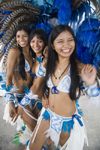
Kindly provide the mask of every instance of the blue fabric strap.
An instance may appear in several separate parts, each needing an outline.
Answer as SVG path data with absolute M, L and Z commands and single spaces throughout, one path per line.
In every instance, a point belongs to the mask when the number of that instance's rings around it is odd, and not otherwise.
M 36 74 L 32 73 L 32 72 L 31 68 L 29 72 L 30 76 L 32 76 L 32 78 L 36 79 L 37 78 Z
M 76 114 L 75 113 L 72 117 L 72 122 L 74 125 L 74 118 L 76 118 L 76 119 L 80 125 L 81 126 L 83 126 L 83 124 L 81 120 L 80 121 L 81 116 L 79 116 Z
M 23 107 L 29 104 L 30 100 L 31 100 L 26 93 L 25 95 L 22 100 L 21 100 L 19 104 Z

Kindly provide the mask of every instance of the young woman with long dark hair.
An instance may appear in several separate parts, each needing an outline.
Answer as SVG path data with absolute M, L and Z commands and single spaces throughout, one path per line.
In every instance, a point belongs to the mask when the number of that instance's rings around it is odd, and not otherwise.
M 82 150 L 83 148 L 84 142 L 85 140 L 88 146 L 87 134 L 86 136 L 85 126 L 81 115 L 79 111 L 77 100 L 80 96 L 81 85 L 80 80 L 82 80 L 86 83 L 87 87 L 87 94 L 94 97 L 94 99 L 100 96 L 100 92 L 96 82 L 95 84 L 96 74 L 96 70 L 94 66 L 88 64 L 86 65 L 84 64 L 82 69 L 80 71 L 79 65 L 76 60 L 77 60 L 76 49 L 76 42 L 73 30 L 67 25 L 59 25 L 55 27 L 54 27 L 52 31 L 51 32 L 48 43 L 48 57 L 46 69 L 46 75 L 44 83 L 43 92 L 43 96 L 45 101 L 48 101 L 48 108 L 46 109 L 43 107 L 35 129 L 33 133 L 33 135 L 31 139 L 30 144 L 27 148 L 27 150 L 41 150 L 44 143 L 49 136 L 54 143 L 56 147 L 60 144 L 59 149 L 61 150 L 65 149 L 66 150 Z
M 42 29 L 35 29 L 31 32 L 29 40 L 31 48 L 33 51 L 33 60 L 34 62 L 32 68 L 29 73 L 31 74 L 29 75 L 33 78 L 32 87 L 31 85 L 30 89 L 26 89 L 26 93 L 22 100 L 20 102 L 17 109 L 17 113 L 16 120 L 17 118 L 20 114 L 26 124 L 26 128 L 25 131 L 21 131 L 23 132 L 20 136 L 19 138 L 21 143 L 22 140 L 21 141 L 22 137 L 24 142 L 22 142 L 23 144 L 27 143 L 27 142 L 26 137 L 31 138 L 31 134 L 34 129 L 36 125 L 39 114 L 42 108 L 42 92 L 44 79 L 46 72 L 46 68 L 45 70 L 47 59 L 46 57 L 47 53 L 47 49 L 46 47 L 48 43 L 48 39 L 46 34 L 44 30 Z M 25 134 L 25 139 L 24 137 Z M 30 134 L 30 137 L 29 136 Z
M 32 84 L 32 78 L 29 73 L 30 69 L 32 68 L 33 62 L 32 53 L 31 49 L 29 45 L 29 37 L 31 30 L 28 26 L 23 26 L 23 25 L 18 27 L 15 34 L 17 45 L 17 47 L 11 48 L 8 55 L 7 62 L 7 74 L 6 85 L 7 91 L 6 96 L 7 102 L 5 110 L 4 117 L 3 117 L 6 121 L 11 122 L 17 114 L 16 107 L 20 101 L 23 97 L 25 93 L 24 88 L 26 88 L 28 86 L 30 87 Z M 13 90 L 13 84 L 17 87 Z M 11 92 L 10 88 L 12 88 L 13 92 Z M 8 109 L 9 113 L 6 112 Z

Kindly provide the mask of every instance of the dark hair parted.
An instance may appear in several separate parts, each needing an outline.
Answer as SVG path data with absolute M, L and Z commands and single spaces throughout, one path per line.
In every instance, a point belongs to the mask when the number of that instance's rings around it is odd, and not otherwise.
M 45 47 L 47 46 L 48 42 L 48 38 L 46 32 L 42 29 L 34 29 L 30 34 L 29 41 L 30 43 L 32 39 L 36 36 L 38 37 L 36 38 L 43 40 L 44 42 L 44 46 L 42 50 L 42 56 L 44 56 L 43 53 Z M 35 52 L 33 51 L 34 57 L 35 59 L 36 55 Z
M 20 74 L 23 80 L 26 80 L 26 76 L 25 67 L 25 60 L 22 48 L 18 43 L 18 47 L 21 53 L 20 56 L 20 61 L 18 65 L 19 74 Z M 28 26 L 20 25 L 17 29 L 15 33 L 15 37 L 17 33 L 17 32 L 23 30 L 29 35 L 30 35 L 31 30 Z M 32 51 L 30 47 L 29 50 L 32 55 Z
M 58 60 L 58 56 L 57 52 L 53 49 L 53 45 L 52 47 L 54 41 L 60 33 L 65 32 L 63 31 L 67 31 L 71 33 L 74 39 L 75 43 L 75 48 L 73 52 L 70 57 L 70 72 L 71 82 L 70 91 L 69 95 L 70 93 L 70 98 L 73 100 L 77 99 L 79 97 L 80 93 L 79 75 L 78 74 L 77 65 L 75 60 L 77 59 L 76 48 L 76 41 L 74 33 L 72 29 L 67 25 L 59 25 L 55 27 L 54 27 L 50 34 L 48 44 L 48 57 L 46 69 L 46 74 L 43 90 L 43 97 L 44 95 L 47 90 L 48 89 L 46 84 L 49 77 L 54 73 L 56 65 L 56 61 Z M 79 88 L 79 92 L 78 97 L 76 94 L 77 88 Z

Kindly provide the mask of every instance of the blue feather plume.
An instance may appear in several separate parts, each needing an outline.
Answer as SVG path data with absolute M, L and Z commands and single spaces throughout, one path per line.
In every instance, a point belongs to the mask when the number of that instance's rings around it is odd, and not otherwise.
M 58 12 L 58 24 L 68 24 L 71 18 L 71 16 L 72 10 L 70 6 L 69 5 L 66 7 L 64 6 L 60 7 L 59 11 Z
M 98 30 L 99 26 L 99 24 L 98 19 L 90 18 L 90 22 L 89 23 L 88 19 L 86 19 L 84 20 L 79 28 L 79 30 L 83 31 L 92 30 Z
M 91 8 L 89 4 L 89 3 L 82 2 L 72 13 L 71 22 L 71 26 L 73 23 L 73 30 L 75 30 L 75 26 L 76 24 L 78 29 L 79 24 L 85 19 L 86 19 L 87 17 L 89 22 L 90 17 L 89 17 L 91 13 L 92 16 L 91 10 Z M 85 18 L 83 16 L 83 14 L 85 14 Z
M 72 0 L 54 0 L 52 7 L 53 8 L 58 7 L 59 8 L 63 6 L 66 6 L 66 8 L 68 4 L 69 5 L 71 6 L 72 2 Z
M 89 54 L 89 49 L 87 47 L 84 52 L 84 53 L 81 54 L 81 62 L 86 63 L 84 64 L 89 64 L 87 63 L 92 64 L 93 64 L 93 56 L 90 52 Z
M 37 24 L 36 27 L 36 28 L 40 28 L 44 30 L 47 34 L 48 37 L 52 29 L 52 27 L 47 23 L 39 23 L 41 24 Z
M 80 40 L 83 41 L 83 46 L 88 47 L 89 48 L 94 46 L 94 44 L 98 42 L 98 38 L 95 33 L 94 31 L 85 31 L 84 33 L 83 31 L 80 37 Z
M 7 47 L 9 43 L 9 41 L 2 50 L 5 54 Z
M 96 43 L 94 47 L 94 52 L 93 50 L 94 54 L 94 58 L 93 63 L 97 69 L 100 59 L 100 41 Z

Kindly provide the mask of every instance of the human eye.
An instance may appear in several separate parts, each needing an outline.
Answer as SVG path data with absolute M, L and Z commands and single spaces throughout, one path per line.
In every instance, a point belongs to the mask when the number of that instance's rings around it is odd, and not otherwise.
M 74 41 L 74 38 L 70 38 L 69 41 Z
M 34 40 L 30 41 L 33 43 L 34 43 Z
M 23 35 L 23 37 L 27 37 L 27 35 Z
M 63 41 L 64 40 L 61 40 L 57 41 L 57 43 L 62 43 Z
M 43 41 L 44 40 L 39 40 L 39 43 L 42 43 Z
M 17 35 L 16 34 L 16 38 L 19 38 L 21 36 Z

